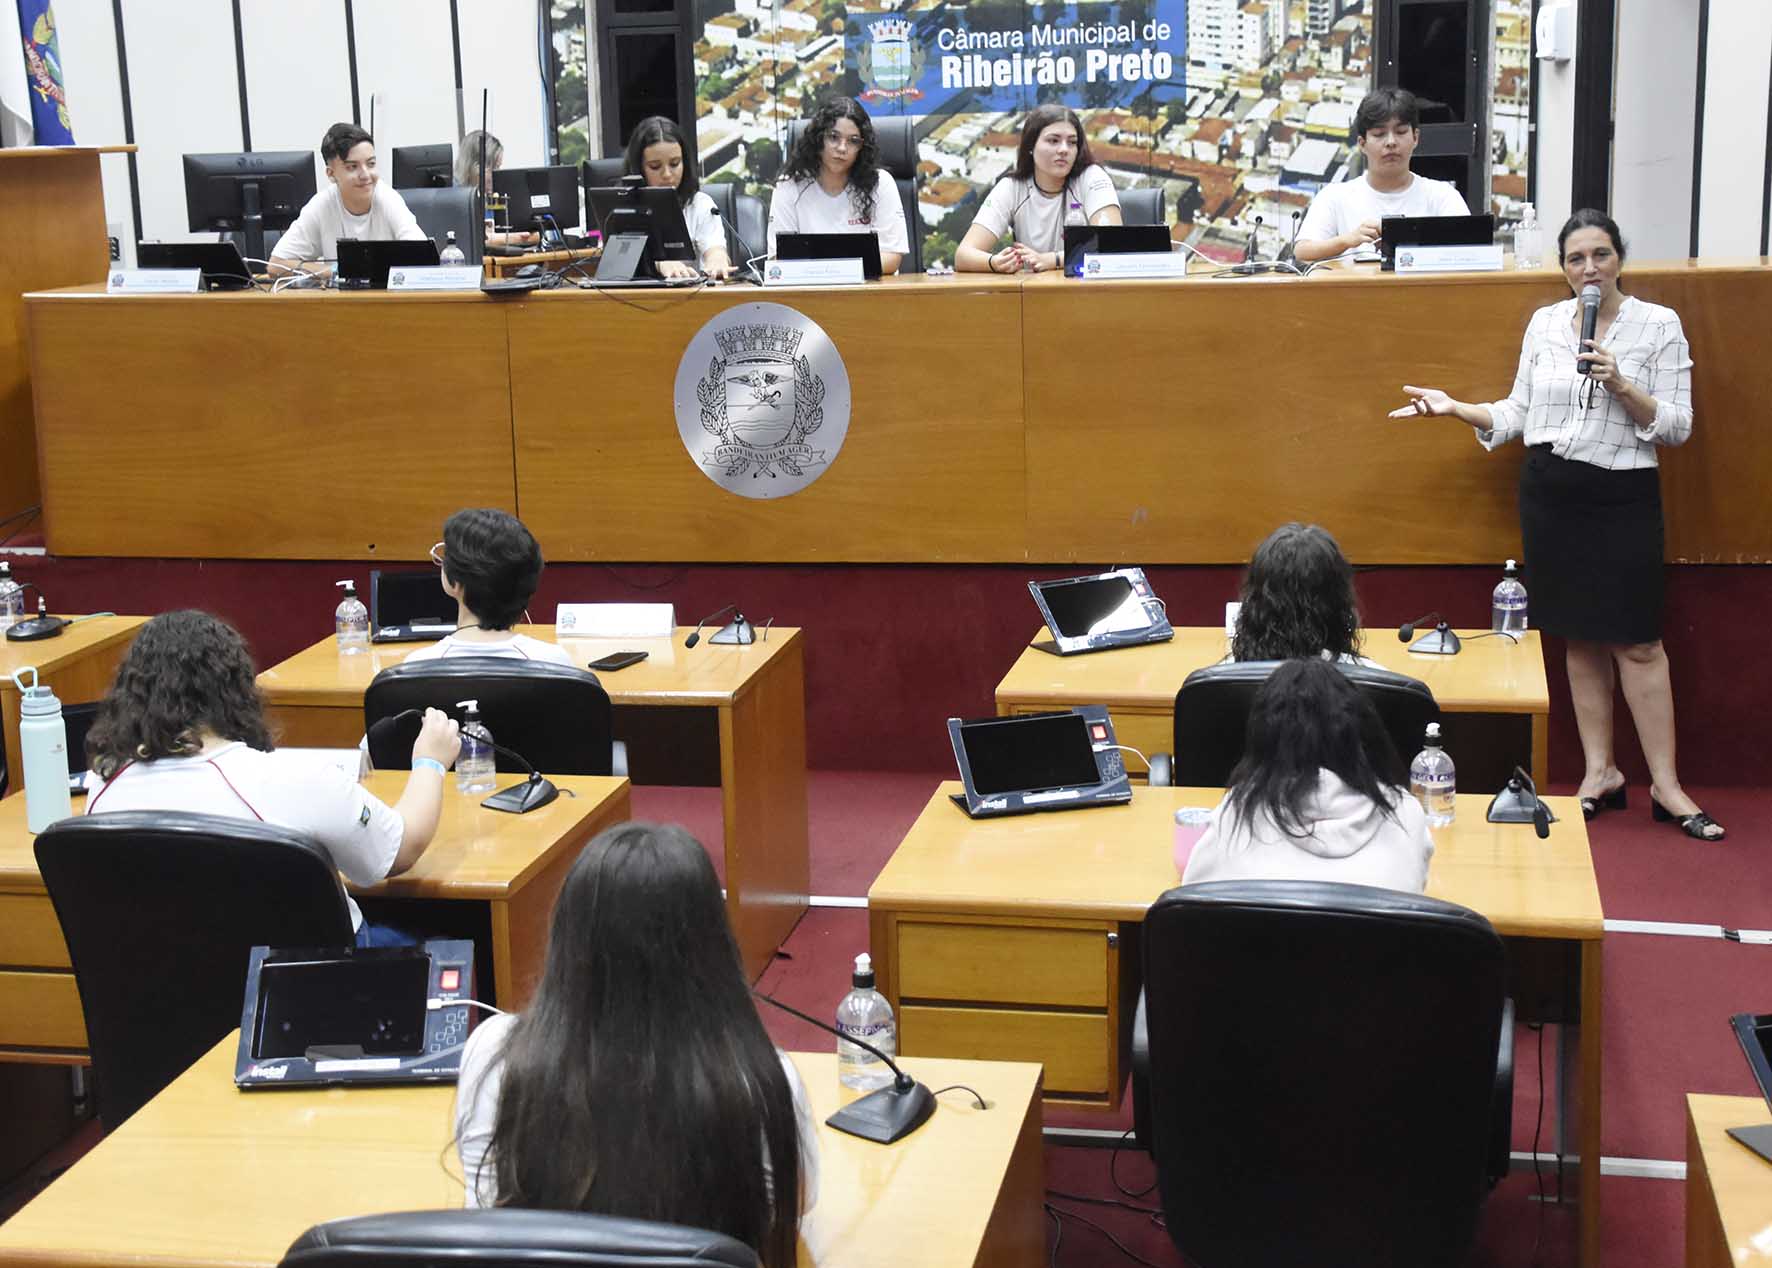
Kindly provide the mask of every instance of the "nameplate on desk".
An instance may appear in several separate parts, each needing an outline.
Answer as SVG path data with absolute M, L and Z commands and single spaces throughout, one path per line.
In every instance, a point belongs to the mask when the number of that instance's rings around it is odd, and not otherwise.
M 764 276 L 765 285 L 838 285 L 861 284 L 864 280 L 862 260 L 858 257 L 832 259 L 770 260 L 765 267 Z
M 1486 245 L 1433 245 L 1398 247 L 1395 258 L 1395 272 L 1402 274 L 1480 271 L 1500 271 L 1503 267 L 1503 250 L 1499 244 Z
M 406 266 L 393 268 L 389 273 L 388 289 L 406 291 L 478 291 L 484 278 L 482 267 L 474 265 L 437 265 L 433 266 Z
M 595 603 L 563 604 L 556 608 L 556 637 L 627 638 L 670 637 L 674 631 L 674 606 L 669 604 L 633 603 Z
M 1081 276 L 1087 279 L 1178 278 L 1185 276 L 1188 256 L 1181 252 L 1162 252 L 1096 253 L 1084 254 Z
M 136 269 L 112 268 L 107 277 L 106 294 L 187 294 L 202 291 L 201 269 Z

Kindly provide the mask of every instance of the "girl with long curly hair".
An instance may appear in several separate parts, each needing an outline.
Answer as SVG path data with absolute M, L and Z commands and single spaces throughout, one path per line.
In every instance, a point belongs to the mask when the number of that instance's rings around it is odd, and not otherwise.
M 1333 537 L 1321 527 L 1291 522 L 1276 529 L 1256 548 L 1244 577 L 1235 635 L 1232 640 L 1230 659 L 1241 661 L 1317 657 L 1369 665 L 1373 663 L 1360 656 L 1360 632 L 1352 569 Z
M 820 106 L 808 121 L 786 161 L 784 172 L 772 195 L 767 249 L 774 254 L 779 232 L 828 233 L 877 233 L 883 274 L 895 273 L 909 246 L 904 208 L 892 176 L 881 167 L 879 146 L 870 116 L 853 98 L 836 96 Z

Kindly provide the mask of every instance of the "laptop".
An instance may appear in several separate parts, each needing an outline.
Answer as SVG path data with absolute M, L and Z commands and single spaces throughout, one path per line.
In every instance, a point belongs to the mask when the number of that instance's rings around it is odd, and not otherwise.
M 253 285 L 253 278 L 237 245 L 229 241 L 217 242 L 175 243 L 140 242 L 137 248 L 137 265 L 145 269 L 200 269 L 204 290 L 244 289 Z
M 431 239 L 405 240 L 366 240 L 342 238 L 337 241 L 337 285 L 342 289 L 386 289 L 391 270 L 398 267 L 437 266 L 439 259 L 437 247 Z
M 457 628 L 456 603 L 442 590 L 438 570 L 398 572 L 370 571 L 370 600 L 371 642 L 376 643 L 435 641 L 452 634 Z
M 1168 227 L 1164 225 L 1098 225 L 1081 224 L 1064 226 L 1064 275 L 1071 277 L 1081 277 L 1085 254 L 1166 254 L 1173 249 Z
M 252 949 L 241 1016 L 234 1082 L 244 1090 L 328 1085 L 455 1082 L 470 1029 L 470 1001 L 474 998 L 474 946 L 471 941 L 436 939 L 417 946 L 389 948 Z
M 1101 574 L 1053 581 L 1029 581 L 1029 589 L 1054 639 L 1034 644 L 1041 650 L 1061 655 L 1069 655 L 1171 640 L 1174 635 L 1162 601 L 1153 594 L 1142 568 L 1124 568 Z
M 972 720 L 948 719 L 948 730 L 965 791 L 952 800 L 974 818 L 981 818 L 1129 803 L 1132 792 L 1106 706 L 1089 705 L 1053 712 Z
M 872 231 L 858 233 L 814 233 L 782 232 L 777 235 L 775 258 L 785 260 L 861 258 L 865 280 L 877 280 L 883 276 L 878 234 Z
M 1731 1025 L 1763 1096 L 1772 1107 L 1772 1014 L 1759 1015 L 1744 1013 L 1731 1016 Z M 1766 1160 L 1772 1163 L 1772 1124 L 1727 1129 L 1727 1134 Z
M 1382 219 L 1379 247 L 1382 255 L 1381 271 L 1394 271 L 1396 252 L 1399 247 L 1418 246 L 1463 246 L 1492 244 L 1494 240 L 1494 216 L 1486 214 L 1454 216 L 1389 216 Z

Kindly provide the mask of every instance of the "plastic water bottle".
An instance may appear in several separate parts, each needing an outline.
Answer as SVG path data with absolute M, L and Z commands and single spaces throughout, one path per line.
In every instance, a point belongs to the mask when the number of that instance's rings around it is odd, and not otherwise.
M 66 731 L 61 704 L 50 686 L 39 685 L 36 667 L 23 667 L 12 674 L 20 693 L 19 741 L 22 754 L 27 827 L 31 833 L 40 833 L 52 823 L 70 816 L 71 808 Z M 27 673 L 30 677 L 29 686 L 23 678 Z
M 455 231 L 451 230 L 447 232 L 446 243 L 439 254 L 439 264 L 445 266 L 456 266 L 464 264 L 466 260 L 465 254 L 457 244 Z
M 10 561 L 0 561 L 0 632 L 25 618 L 24 610 L 23 587 L 12 578 Z
M 334 584 L 343 589 L 343 598 L 335 612 L 335 628 L 339 652 L 346 654 L 354 654 L 366 651 L 369 644 L 369 618 L 367 609 L 358 597 L 354 581 L 342 580 Z
M 458 791 L 464 794 L 478 794 L 492 791 L 496 785 L 496 768 L 490 733 L 480 720 L 477 709 L 477 700 L 458 701 L 458 706 L 464 709 L 466 716 L 460 730 L 460 750 L 455 764 Z
M 1526 632 L 1528 625 L 1527 591 L 1518 578 L 1518 567 L 1515 560 L 1508 559 L 1505 566 L 1503 579 L 1495 586 L 1492 596 L 1492 630 L 1518 635 Z
M 1439 827 L 1451 824 L 1454 820 L 1456 786 L 1454 762 L 1442 747 L 1440 724 L 1428 723 L 1423 748 L 1410 765 L 1410 791 L 1422 805 L 1430 826 Z
M 1540 268 L 1543 262 L 1543 249 L 1542 232 L 1534 205 L 1526 202 L 1522 208 L 1522 217 L 1515 231 L 1514 240 L 1514 254 L 1515 268 L 1521 270 L 1534 270 Z
M 850 1040 L 847 1036 L 859 1038 L 891 1056 L 896 1057 L 896 1027 L 890 1005 L 875 988 L 875 976 L 869 954 L 863 953 L 856 957 L 851 990 L 838 1005 L 835 1026 L 845 1037 L 838 1041 L 839 1079 L 843 1086 L 864 1091 L 880 1089 L 892 1083 L 894 1076 L 885 1063 Z

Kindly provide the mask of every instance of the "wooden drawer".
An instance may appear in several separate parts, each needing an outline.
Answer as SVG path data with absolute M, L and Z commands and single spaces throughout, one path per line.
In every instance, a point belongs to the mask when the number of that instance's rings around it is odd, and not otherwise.
M 1110 927 L 1062 927 L 929 921 L 901 916 L 896 925 L 897 936 L 895 993 L 902 1000 L 931 1000 L 1099 1008 L 1108 1007 L 1111 973 Z
M 1173 697 L 1169 708 L 1155 714 L 1118 709 L 1110 710 L 1116 742 L 1134 748 L 1147 755 L 1155 753 L 1171 753 L 1174 747 Z M 1134 763 L 1128 763 L 1128 769 L 1134 769 Z M 1174 684 L 1179 691 L 1180 682 Z
M 1111 1090 L 1110 1060 L 1115 1048 L 1106 1015 L 1001 1009 L 977 1009 L 906 1005 L 899 1014 L 899 1050 L 906 1055 L 1009 1061 L 1038 1061 L 1044 1065 L 1044 1095 L 1049 1096 L 1109 1097 Z
M 0 894 L 0 966 L 70 968 L 71 961 L 50 899 L 45 895 Z
M 78 990 L 72 973 L 35 973 L 0 971 L 0 1047 L 85 1048 L 87 1042 Z

